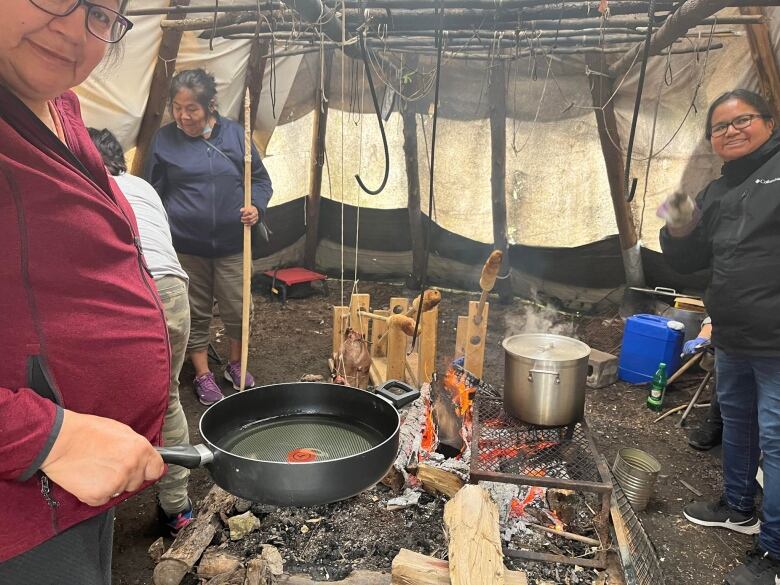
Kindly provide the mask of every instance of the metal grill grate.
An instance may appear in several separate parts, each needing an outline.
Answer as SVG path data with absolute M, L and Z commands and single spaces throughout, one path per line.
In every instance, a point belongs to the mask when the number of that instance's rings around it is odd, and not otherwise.
M 613 522 L 619 546 L 620 555 L 627 585 L 662 585 L 666 582 L 655 550 L 643 526 L 618 483 L 613 480 Z
M 599 484 L 603 491 L 611 487 L 603 482 L 596 461 L 585 421 L 562 427 L 540 427 L 524 423 L 504 413 L 502 400 L 478 395 L 475 404 L 474 440 L 476 448 L 472 450 L 471 465 L 471 475 L 479 478 L 529 485 L 552 485 L 558 487 L 569 488 L 578 483 Z M 481 477 L 489 473 L 491 477 Z

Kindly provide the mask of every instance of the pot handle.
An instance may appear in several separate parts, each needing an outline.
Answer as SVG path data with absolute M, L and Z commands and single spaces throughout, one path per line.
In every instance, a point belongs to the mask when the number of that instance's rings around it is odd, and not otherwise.
M 214 456 L 213 452 L 206 446 L 202 444 L 196 445 L 184 445 L 169 447 L 156 447 L 156 451 L 160 454 L 165 463 L 178 465 L 190 469 L 194 469 L 213 462 Z
M 388 401 L 397 409 L 417 399 L 420 395 L 420 391 L 399 380 L 389 380 L 383 384 L 376 390 L 376 394 L 380 397 Z M 400 390 L 400 392 L 391 390 L 393 388 Z
M 528 376 L 528 381 L 533 383 L 533 374 L 540 374 L 551 375 L 555 376 L 555 383 L 560 385 L 560 373 L 556 371 L 548 371 L 544 370 L 530 369 Z

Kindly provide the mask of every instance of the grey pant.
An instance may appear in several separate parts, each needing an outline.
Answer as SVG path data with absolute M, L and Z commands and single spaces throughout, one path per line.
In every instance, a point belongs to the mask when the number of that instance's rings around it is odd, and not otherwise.
M 0 583 L 6 585 L 110 585 L 113 536 L 114 508 L 107 511 L 74 526 L 28 551 L 0 564 Z
M 242 283 L 243 259 L 241 254 L 217 258 L 209 258 L 183 254 L 178 254 L 180 263 L 190 278 L 189 287 L 189 299 L 191 314 L 191 330 L 187 351 L 207 350 L 210 337 L 209 332 L 213 311 L 213 300 L 217 301 L 221 318 L 228 338 L 241 341 L 242 307 Z
M 179 376 L 185 358 L 190 329 L 190 315 L 187 284 L 184 279 L 174 276 L 164 276 L 154 279 L 163 305 L 171 347 L 171 366 L 169 390 L 169 400 L 163 427 L 163 438 L 165 446 L 189 445 L 189 433 L 187 421 L 179 397 Z M 176 465 L 169 465 L 168 471 L 157 483 L 159 503 L 167 515 L 174 515 L 188 508 L 189 504 L 187 489 L 189 474 L 189 469 Z

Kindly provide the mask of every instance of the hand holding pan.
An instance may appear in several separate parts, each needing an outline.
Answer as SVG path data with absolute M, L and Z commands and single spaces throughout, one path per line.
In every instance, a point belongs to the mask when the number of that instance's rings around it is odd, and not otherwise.
M 279 506 L 306 506 L 326 504 L 356 495 L 379 481 L 386 473 L 397 455 L 400 420 L 396 407 L 419 396 L 419 392 L 397 381 L 390 381 L 373 394 L 364 390 L 326 383 L 287 383 L 260 387 L 234 394 L 211 406 L 200 418 L 199 428 L 204 444 L 157 449 L 165 462 L 190 468 L 207 467 L 215 483 L 230 493 L 248 500 Z M 390 391 L 391 387 L 406 390 L 402 395 Z

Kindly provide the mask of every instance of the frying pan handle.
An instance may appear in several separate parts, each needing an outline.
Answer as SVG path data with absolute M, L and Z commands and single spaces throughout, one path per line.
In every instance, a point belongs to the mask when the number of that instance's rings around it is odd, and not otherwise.
M 191 469 L 197 468 L 212 462 L 214 458 L 214 454 L 209 448 L 201 444 L 196 445 L 184 445 L 169 447 L 157 447 L 156 449 L 165 463 L 179 465 Z
M 417 399 L 420 395 L 420 391 L 399 380 L 389 380 L 383 384 L 376 390 L 376 394 L 388 401 L 397 409 Z M 401 390 L 401 392 L 390 390 L 393 388 Z

